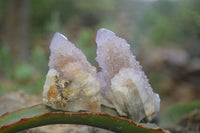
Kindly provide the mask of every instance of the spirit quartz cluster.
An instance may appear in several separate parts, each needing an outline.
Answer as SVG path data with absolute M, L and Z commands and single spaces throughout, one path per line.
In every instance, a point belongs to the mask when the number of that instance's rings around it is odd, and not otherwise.
M 46 81 L 43 90 L 43 103 L 53 108 L 68 111 L 72 111 L 76 112 L 82 110 L 86 110 L 94 112 L 100 112 L 101 105 L 103 104 L 110 107 L 115 108 L 119 115 L 128 117 L 135 121 L 140 121 L 144 119 L 150 120 L 159 111 L 160 105 L 160 99 L 158 94 L 154 93 L 139 63 L 133 55 L 130 49 L 130 45 L 123 39 L 118 37 L 112 32 L 106 29 L 100 29 L 97 34 L 96 40 L 97 44 L 97 55 L 96 59 L 102 71 L 96 74 L 96 68 L 89 63 L 83 53 L 70 42 L 66 37 L 59 33 L 56 33 L 53 38 L 50 46 L 51 54 L 49 64 L 49 71 L 46 77 Z

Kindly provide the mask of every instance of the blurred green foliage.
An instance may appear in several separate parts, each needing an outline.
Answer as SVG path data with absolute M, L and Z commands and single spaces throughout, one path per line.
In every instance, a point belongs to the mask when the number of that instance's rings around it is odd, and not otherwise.
M 148 36 L 149 38 L 152 42 L 152 44 L 162 45 L 164 44 L 173 42 L 172 44 L 176 43 L 182 45 L 188 45 L 188 41 L 195 38 L 199 37 L 200 33 L 200 20 L 200 12 L 199 8 L 200 2 L 199 0 L 189 0 L 191 1 L 185 0 L 172 1 L 168 0 L 159 0 L 154 3 L 148 8 L 147 8 L 141 13 L 139 18 L 140 18 L 138 22 L 140 30 L 142 31 L 142 36 Z
M 7 71 L 8 73 L 11 68 L 11 55 L 9 53 L 7 48 L 5 47 L 0 46 L 0 66 L 2 70 L 1 69 L 2 72 L 0 73 L 5 74 L 9 74 L 7 73 L 6 73 Z
M 89 62 L 93 65 L 95 65 L 95 61 L 94 57 L 96 56 L 96 49 L 94 41 L 93 42 L 94 36 L 93 38 L 94 33 L 89 29 L 85 29 L 83 30 L 79 33 L 79 35 L 77 41 L 77 47 L 82 50 L 82 51 L 86 56 Z M 92 42 L 94 43 L 91 43 Z
M 47 72 L 48 66 L 48 59 L 47 55 L 41 47 L 37 46 L 35 46 L 32 50 L 32 59 L 31 57 L 32 61 L 32 64 L 35 68 L 43 73 Z
M 32 65 L 23 63 L 24 64 L 16 64 L 15 68 L 14 66 L 13 74 L 13 78 L 17 81 L 22 82 L 26 82 L 31 79 L 32 79 L 32 77 L 35 72 L 36 71 Z
M 4 78 L 0 77 L 3 79 L 1 80 L 0 81 L 0 94 L 8 91 L 17 90 L 21 90 L 21 89 L 30 94 L 37 94 L 41 92 L 42 92 L 42 87 L 44 83 L 45 79 L 45 74 L 46 76 L 48 65 L 47 67 L 48 61 L 48 59 L 44 52 L 45 51 L 38 47 L 37 47 L 33 49 L 31 59 L 33 60 L 29 63 L 23 63 L 23 62 L 12 65 L 11 58 L 11 54 L 6 50 L 1 50 L 4 48 L 0 48 L 0 61 L 1 59 L 0 65 L 2 69 L 2 75 L 4 75 Z
M 183 116 L 188 114 L 196 110 L 200 110 L 200 101 L 192 101 L 194 102 L 186 103 L 181 103 L 175 104 L 170 107 L 164 111 L 161 115 L 159 125 L 164 128 L 168 127 L 172 127 L 180 121 Z
M 76 13 L 76 9 L 74 5 L 75 2 L 72 0 L 57 0 L 59 1 L 51 0 L 33 0 L 31 4 L 31 13 L 32 31 L 33 33 L 37 33 L 38 34 L 47 31 L 49 31 L 49 24 L 54 22 L 51 21 L 56 21 L 63 22 L 62 24 L 67 20 L 74 16 Z

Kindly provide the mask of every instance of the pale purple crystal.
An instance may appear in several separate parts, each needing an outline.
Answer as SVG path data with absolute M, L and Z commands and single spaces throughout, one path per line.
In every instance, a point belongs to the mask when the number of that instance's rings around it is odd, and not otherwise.
M 75 67 L 74 70 L 77 67 L 81 67 L 80 69 L 84 71 L 86 71 L 94 76 L 96 76 L 96 68 L 92 66 L 91 65 L 87 60 L 86 56 L 82 53 L 82 51 L 75 47 L 75 45 L 70 42 L 65 36 L 57 32 L 54 36 L 51 42 L 50 46 L 51 54 L 49 62 L 49 68 L 51 69 L 53 68 L 60 72 L 67 72 L 62 76 L 66 76 L 66 78 L 71 78 L 74 76 L 66 69 L 70 69 L 70 70 L 74 67 Z M 71 68 L 68 68 L 69 67 Z
M 49 63 L 49 71 L 46 77 L 46 81 L 43 90 L 43 103 L 53 108 L 68 111 L 72 111 L 87 110 L 95 112 L 100 112 L 100 98 L 99 94 L 100 88 L 99 83 L 96 78 L 96 68 L 92 66 L 87 60 L 84 54 L 69 41 L 67 39 L 65 36 L 59 33 L 55 33 L 55 34 L 51 42 L 50 47 L 51 53 Z
M 101 85 L 101 93 L 104 100 L 104 104 L 107 104 L 116 108 L 119 114 L 131 117 L 134 121 L 139 121 L 145 118 L 149 120 L 159 111 L 160 105 L 160 100 L 159 95 L 153 92 L 147 78 L 142 70 L 142 68 L 136 60 L 132 53 L 130 49 L 130 45 L 125 40 L 121 38 L 116 36 L 113 32 L 106 29 L 100 29 L 97 34 L 96 40 L 97 44 L 97 55 L 96 60 L 101 68 L 101 72 L 97 74 L 98 79 Z

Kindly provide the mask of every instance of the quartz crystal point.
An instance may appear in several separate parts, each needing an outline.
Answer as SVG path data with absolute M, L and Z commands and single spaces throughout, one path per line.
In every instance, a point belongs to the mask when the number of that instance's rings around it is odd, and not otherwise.
M 55 33 L 50 45 L 50 49 L 51 53 L 49 63 L 49 69 L 43 89 L 43 103 L 55 109 L 67 111 L 71 111 L 76 112 L 82 110 L 88 110 L 94 112 L 100 112 L 100 99 L 99 94 L 100 88 L 99 83 L 96 78 L 96 68 L 92 66 L 87 60 L 84 54 L 69 41 L 66 37 L 59 33 Z
M 106 29 L 100 29 L 97 34 L 96 40 L 97 44 L 97 55 L 96 60 L 101 68 L 101 72 L 97 73 L 97 77 L 101 85 L 101 94 L 103 98 L 104 102 L 103 104 L 114 107 L 121 116 L 127 116 L 135 121 L 141 121 L 142 119 L 151 120 L 154 115 L 159 111 L 160 107 L 160 100 L 159 95 L 153 92 L 147 78 L 142 70 L 142 69 L 138 62 L 133 55 L 130 49 L 130 45 L 123 39 L 118 37 L 112 32 Z

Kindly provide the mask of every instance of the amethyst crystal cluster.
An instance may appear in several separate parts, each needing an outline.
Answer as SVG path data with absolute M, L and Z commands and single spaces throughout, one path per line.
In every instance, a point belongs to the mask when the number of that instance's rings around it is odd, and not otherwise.
M 136 60 L 130 49 L 130 45 L 123 39 L 117 36 L 112 32 L 106 29 L 100 29 L 97 34 L 96 40 L 97 46 L 97 55 L 96 60 L 101 68 L 101 72 L 96 73 L 96 68 L 91 65 L 87 60 L 84 54 L 69 41 L 66 37 L 59 33 L 56 33 L 53 38 L 50 46 L 51 54 L 49 64 L 49 71 L 46 77 L 46 81 L 43 90 L 43 103 L 55 109 L 58 109 L 66 111 L 75 111 L 86 110 L 94 112 L 100 112 L 102 104 L 116 109 L 121 116 L 126 116 L 135 121 L 140 121 L 143 119 L 151 120 L 154 115 L 160 110 L 160 99 L 158 94 L 154 93 L 150 85 L 146 76 L 142 70 L 142 68 Z

